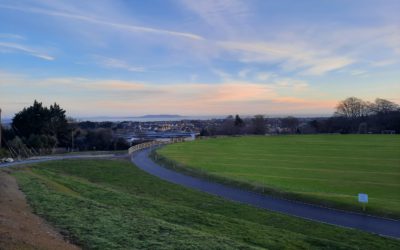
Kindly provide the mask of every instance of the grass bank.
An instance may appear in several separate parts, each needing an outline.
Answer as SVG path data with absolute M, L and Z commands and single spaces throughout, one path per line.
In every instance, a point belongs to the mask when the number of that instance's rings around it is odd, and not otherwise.
M 166 165 L 187 173 L 213 179 L 217 181 L 271 194 L 337 208 L 361 212 L 362 208 L 357 200 L 357 193 L 367 193 L 369 197 L 369 202 L 367 206 L 367 213 L 400 219 L 400 136 L 396 135 L 299 135 L 297 136 L 256 136 L 212 139 L 169 145 L 158 150 L 153 154 L 153 158 Z
M 65 160 L 37 164 L 23 169 L 19 168 L 13 173 L 36 213 L 45 218 L 75 242 L 87 249 L 400 249 L 400 241 L 384 238 L 355 230 L 341 228 L 291 217 L 224 200 L 213 196 L 195 191 L 160 180 L 140 170 L 127 161 L 117 160 Z

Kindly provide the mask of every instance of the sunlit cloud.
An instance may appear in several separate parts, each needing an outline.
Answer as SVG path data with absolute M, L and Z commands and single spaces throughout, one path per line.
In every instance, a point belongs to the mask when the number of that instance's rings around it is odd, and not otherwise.
M 123 106 L 127 108 L 114 110 L 114 114 L 119 115 L 154 113 L 177 113 L 189 115 L 198 114 L 225 114 L 235 112 L 236 109 L 240 110 L 247 113 L 274 113 L 278 110 L 289 112 L 291 105 L 297 105 L 307 104 L 306 106 L 311 107 L 308 103 L 313 101 L 301 101 L 301 98 L 282 95 L 275 91 L 282 86 L 278 84 L 261 84 L 245 81 L 233 81 L 221 83 L 186 83 L 164 84 L 151 84 L 143 82 L 116 80 L 103 80 L 74 77 L 32 79 L 19 75 L 13 75 L 2 71 L 0 81 L 2 103 L 14 102 L 8 93 L 13 88 L 18 89 L 17 94 L 25 99 L 37 99 L 42 89 L 46 89 L 47 96 L 41 95 L 40 100 L 49 103 L 57 101 L 76 116 L 85 113 L 104 115 L 111 111 L 113 107 Z M 271 110 L 268 104 L 274 103 L 275 110 Z M 296 88 L 295 86 L 287 84 L 285 88 Z M 103 105 L 108 104 L 109 106 L 102 106 L 100 111 L 99 103 Z M 328 109 L 325 105 L 320 109 Z M 316 101 L 313 105 L 319 105 Z M 13 108 L 12 112 L 18 111 Z M 20 105 L 19 109 L 24 108 Z M 245 112 L 244 108 L 249 109 Z

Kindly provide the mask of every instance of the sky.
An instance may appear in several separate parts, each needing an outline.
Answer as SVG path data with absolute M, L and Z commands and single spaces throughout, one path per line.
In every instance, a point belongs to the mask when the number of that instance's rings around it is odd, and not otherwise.
M 98 0 L 94 1 L 72 0 L 63 1 L 45 0 L 0 0 L 0 106 L 5 117 L 11 117 L 23 108 L 32 104 L 35 99 L 47 105 L 57 102 L 73 117 L 104 116 L 135 116 L 149 114 L 212 115 L 240 114 L 245 115 L 263 114 L 267 116 L 284 115 L 312 116 L 317 115 L 331 115 L 339 101 L 351 96 L 355 96 L 370 101 L 378 97 L 400 103 L 400 0 L 279 0 L 130 0 Z

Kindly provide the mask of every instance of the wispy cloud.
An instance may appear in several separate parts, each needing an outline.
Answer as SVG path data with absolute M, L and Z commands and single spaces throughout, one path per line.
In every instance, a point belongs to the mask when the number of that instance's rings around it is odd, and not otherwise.
M 125 61 L 119 59 L 107 57 L 96 55 L 94 55 L 93 58 L 96 64 L 97 64 L 103 67 L 108 68 L 121 69 L 133 72 L 145 72 L 146 70 L 144 67 L 131 65 Z
M 279 63 L 285 68 L 289 70 L 300 70 L 302 74 L 315 75 L 321 75 L 327 72 L 345 67 L 349 65 L 353 62 L 353 59 L 343 56 L 327 55 L 326 52 L 298 47 L 292 44 L 276 43 L 270 43 L 264 42 L 260 43 L 242 42 L 231 42 L 220 42 L 218 43 L 220 47 L 231 52 L 240 57 L 243 62 L 256 62 Z
M 241 70 L 236 74 L 230 74 L 222 70 L 218 69 L 213 69 L 213 72 L 220 78 L 220 82 L 224 84 L 234 84 L 248 86 L 254 84 L 259 86 L 263 86 L 275 91 L 275 90 L 282 89 L 296 91 L 301 91 L 306 90 L 309 86 L 308 82 L 304 80 L 291 78 L 285 76 L 281 76 L 273 72 L 261 71 L 253 69 L 245 69 Z
M 216 75 L 224 82 L 231 81 L 233 76 L 230 74 L 220 69 L 212 69 L 212 72 Z
M 246 18 L 250 11 L 248 6 L 245 1 L 231 0 L 211 0 L 193 1 L 181 0 L 180 3 L 188 10 L 192 12 L 202 19 L 202 21 L 206 23 L 211 27 L 220 33 L 226 33 L 230 36 L 235 35 L 238 30 L 237 26 L 244 23 L 241 21 Z
M 368 72 L 364 70 L 353 70 L 349 72 L 351 73 L 350 74 L 354 76 L 366 76 Z
M 237 80 L 221 83 L 200 83 L 150 84 L 145 82 L 127 81 L 111 79 L 107 80 L 102 80 L 78 77 L 49 78 L 33 79 L 19 75 L 14 75 L 0 72 L 0 85 L 2 89 L 0 95 L 4 104 L 13 103 L 13 98 L 6 92 L 11 88 L 17 88 L 18 96 L 33 100 L 39 98 L 46 103 L 57 101 L 75 115 L 83 113 L 95 115 L 102 114 L 127 115 L 131 112 L 136 114 L 141 113 L 159 113 L 202 114 L 223 114 L 241 112 L 245 114 L 258 113 L 266 114 L 285 111 L 290 112 L 293 106 L 304 105 L 311 108 L 310 102 L 317 106 L 317 101 L 307 101 L 302 98 L 279 94 L 276 90 L 277 86 Z M 327 110 L 328 106 L 324 104 L 318 108 Z M 16 111 L 23 107 L 15 107 Z M 271 105 L 277 110 L 272 111 Z M 45 89 L 46 95 L 41 92 Z
M 259 72 L 258 74 L 257 72 L 256 79 L 259 81 L 264 81 L 264 82 L 270 79 L 271 79 L 271 78 L 274 74 L 267 72 Z
M 0 38 L 7 39 L 17 39 L 19 40 L 26 39 L 22 36 L 17 34 L 5 33 L 0 33 Z
M 38 58 L 50 61 L 54 60 L 55 58 L 51 56 L 41 52 L 28 46 L 16 43 L 6 42 L 0 42 L 0 48 L 6 49 L 2 51 L 4 52 L 14 52 L 16 51 L 25 53 Z M 1 53 L 2 50 L 0 50 Z
M 39 14 L 58 17 L 72 19 L 95 24 L 99 24 L 107 26 L 111 28 L 125 30 L 123 31 L 135 32 L 154 33 L 152 34 L 166 35 L 185 38 L 195 40 L 203 40 L 204 38 L 196 34 L 168 30 L 166 29 L 159 29 L 150 27 L 133 25 L 123 23 L 119 23 L 105 20 L 97 18 L 90 16 L 86 16 L 73 13 L 61 12 L 61 11 L 39 8 L 25 6 L 23 8 L 18 6 L 0 5 L 0 8 L 10 9 L 19 11 Z
M 238 77 L 242 78 L 246 78 L 248 74 L 253 70 L 249 69 L 245 68 L 247 69 L 243 69 L 238 72 Z
M 395 64 L 400 62 L 400 59 L 396 60 L 397 59 L 389 59 L 387 60 L 382 60 L 372 61 L 368 62 L 371 63 L 369 64 L 375 67 L 382 67 Z
M 36 0 L 0 0 L 1 29 L 0 38 L 1 67 L 14 72 L 26 72 L 29 76 L 19 78 L 0 74 L 0 99 L 2 103 L 15 103 L 15 99 L 39 99 L 64 102 L 66 108 L 86 113 L 103 112 L 110 114 L 135 112 L 208 113 L 251 112 L 264 113 L 298 110 L 304 107 L 309 111 L 315 108 L 329 113 L 328 101 L 332 99 L 339 100 L 352 94 L 366 99 L 378 96 L 390 99 L 397 99 L 399 74 L 397 69 L 400 64 L 400 35 L 399 16 L 395 11 L 399 3 L 388 3 L 377 8 L 372 4 L 357 0 L 352 4 L 345 4 L 341 1 L 314 1 L 313 10 L 319 15 L 309 15 L 307 5 L 294 5 L 284 1 L 204 0 L 173 0 L 167 3 L 144 4 L 139 1 L 108 0 L 104 1 Z M 44 60 L 54 60 L 54 56 L 58 58 L 50 65 L 38 62 L 37 58 Z M 22 63 L 20 54 L 28 55 Z M 125 82 L 117 79 L 132 79 Z M 82 77 L 64 77 L 76 75 Z M 31 64 L 36 70 L 31 70 Z
M 99 91 L 114 92 L 137 91 L 141 91 L 146 89 L 146 85 L 143 83 L 131 81 L 111 80 L 97 80 L 79 77 L 69 77 L 67 78 L 52 78 L 42 79 L 41 82 L 37 82 L 38 85 L 52 88 L 55 87 L 68 89 L 68 88 L 76 90 L 85 91 Z
M 370 54 L 374 55 L 377 49 L 387 49 L 393 54 L 393 52 L 400 53 L 400 24 L 388 24 L 384 25 L 378 25 L 363 27 L 341 27 L 328 32 L 323 32 L 318 39 L 320 43 L 324 44 L 331 48 L 338 49 L 346 47 L 352 49 L 352 54 L 363 55 L 365 56 Z

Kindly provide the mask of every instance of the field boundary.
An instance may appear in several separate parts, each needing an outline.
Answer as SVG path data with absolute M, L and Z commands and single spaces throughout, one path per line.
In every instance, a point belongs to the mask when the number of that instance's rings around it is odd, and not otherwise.
M 156 148 L 150 151 L 149 157 L 158 164 L 169 169 L 194 177 L 212 181 L 222 184 L 231 186 L 254 192 L 265 195 L 270 195 L 270 196 L 291 201 L 294 201 L 306 204 L 319 206 L 323 208 L 355 213 L 380 218 L 398 220 L 400 219 L 400 214 L 390 213 L 384 213 L 371 208 L 366 212 L 362 211 L 362 206 L 354 206 L 344 203 L 323 199 L 318 199 L 307 195 L 284 191 L 256 183 L 251 183 L 243 181 L 239 181 L 211 174 L 205 171 L 200 170 L 170 159 L 162 155 L 161 155 L 156 151 L 160 148 Z

